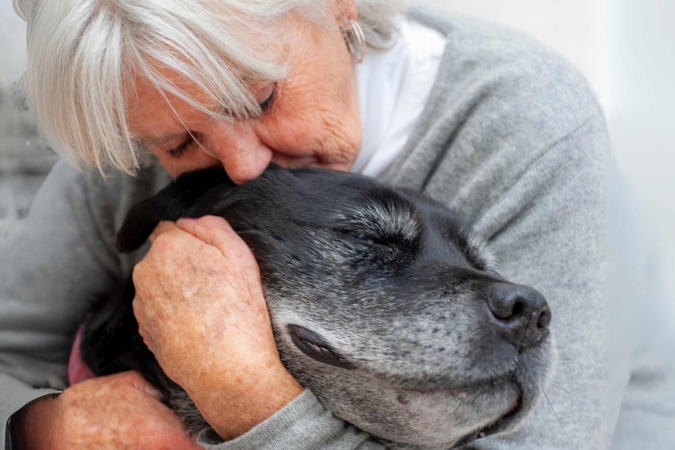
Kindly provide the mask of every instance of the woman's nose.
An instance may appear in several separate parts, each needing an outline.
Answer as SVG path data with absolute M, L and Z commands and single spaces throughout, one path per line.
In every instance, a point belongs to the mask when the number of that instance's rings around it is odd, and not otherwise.
M 245 123 L 231 123 L 223 121 L 215 124 L 209 136 L 210 144 L 207 148 L 213 152 L 213 156 L 219 160 L 231 180 L 237 185 L 259 177 L 269 164 L 273 155 L 273 151 L 259 139 L 252 125 Z

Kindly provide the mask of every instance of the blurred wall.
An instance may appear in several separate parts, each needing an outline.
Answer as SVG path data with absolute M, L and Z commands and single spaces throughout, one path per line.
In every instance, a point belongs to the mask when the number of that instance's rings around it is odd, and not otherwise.
M 0 240 L 10 231 L 27 212 L 34 196 L 54 161 L 54 156 L 43 140 L 38 137 L 33 121 L 28 112 L 21 112 L 16 110 L 10 91 L 11 85 L 20 78 L 26 68 L 26 25 L 13 11 L 11 0 L 1 0 L 0 5 Z
M 19 78 L 25 69 L 27 59 L 26 52 L 26 25 L 19 17 L 14 14 L 12 4 L 12 0 L 2 0 L 0 3 L 0 90 L 5 90 L 8 86 Z
M 675 0 L 612 0 L 608 18 L 609 97 L 607 102 L 608 120 L 620 165 L 628 175 L 641 200 L 647 207 L 647 213 L 654 228 L 662 250 L 671 268 L 675 268 L 675 112 L 675 26 Z M 673 269 L 671 279 L 675 281 L 675 271 Z

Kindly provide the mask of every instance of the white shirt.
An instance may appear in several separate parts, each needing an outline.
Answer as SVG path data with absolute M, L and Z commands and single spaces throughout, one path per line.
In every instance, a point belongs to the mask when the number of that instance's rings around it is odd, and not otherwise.
M 401 16 L 396 22 L 400 35 L 394 46 L 390 49 L 383 52 L 368 52 L 363 61 L 355 70 L 363 135 L 361 148 L 350 171 L 374 177 L 384 172 L 402 150 L 423 110 L 436 77 L 446 42 L 445 36 L 436 30 L 421 24 L 409 18 Z

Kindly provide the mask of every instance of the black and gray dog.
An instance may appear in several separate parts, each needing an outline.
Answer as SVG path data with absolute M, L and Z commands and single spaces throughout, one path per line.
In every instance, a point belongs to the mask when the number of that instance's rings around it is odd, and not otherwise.
M 549 329 L 551 315 L 544 297 L 534 289 L 505 281 L 495 270 L 484 247 L 464 233 L 461 222 L 450 210 L 412 191 L 396 189 L 359 175 L 315 169 L 286 170 L 271 165 L 260 178 L 236 187 L 220 168 L 186 174 L 156 195 L 138 204 L 130 211 L 118 236 L 118 248 L 125 253 L 140 248 L 159 221 L 213 215 L 224 217 L 251 248 L 258 261 L 278 349 L 285 367 L 305 387 L 310 388 L 323 404 L 337 416 L 370 433 L 388 447 L 400 449 L 446 449 L 460 446 L 481 437 L 513 430 L 532 411 L 550 377 L 554 348 Z M 167 377 L 141 339 L 132 310 L 133 286 L 131 279 L 118 293 L 99 302 L 86 324 L 81 348 L 84 360 L 97 376 L 135 369 L 166 394 L 167 401 L 192 433 L 208 426 L 183 390 Z

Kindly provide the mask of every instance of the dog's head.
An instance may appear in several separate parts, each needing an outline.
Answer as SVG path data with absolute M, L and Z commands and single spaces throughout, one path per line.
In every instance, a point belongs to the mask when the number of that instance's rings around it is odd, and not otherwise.
M 549 333 L 550 312 L 543 296 L 534 289 L 508 282 L 498 275 L 484 247 L 466 235 L 459 220 L 449 210 L 417 193 L 393 189 L 363 176 L 315 169 L 285 170 L 272 165 L 260 178 L 237 187 L 229 181 L 220 168 L 185 175 L 163 191 L 132 209 L 118 236 L 118 246 L 125 252 L 140 247 L 159 220 L 216 215 L 225 218 L 253 250 L 260 266 L 265 293 L 280 355 L 286 367 L 302 385 L 311 389 L 327 408 L 343 419 L 376 436 L 392 448 L 444 449 L 517 427 L 534 407 L 549 377 L 554 344 Z

